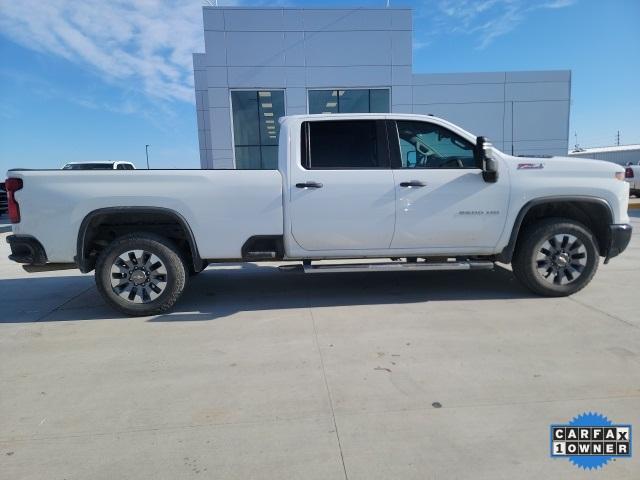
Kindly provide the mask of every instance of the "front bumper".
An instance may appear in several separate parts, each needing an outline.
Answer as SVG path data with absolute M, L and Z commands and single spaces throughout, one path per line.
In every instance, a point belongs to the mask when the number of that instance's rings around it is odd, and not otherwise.
M 609 259 L 617 256 L 623 252 L 627 247 L 630 241 L 633 229 L 630 224 L 614 224 L 609 226 L 610 232 L 610 239 L 608 248 L 605 257 L 605 264 L 608 263 Z
M 18 263 L 34 265 L 43 265 L 47 263 L 47 257 L 44 248 L 40 242 L 32 236 L 20 235 L 9 235 L 6 240 L 9 245 L 10 245 L 11 253 L 8 258 Z

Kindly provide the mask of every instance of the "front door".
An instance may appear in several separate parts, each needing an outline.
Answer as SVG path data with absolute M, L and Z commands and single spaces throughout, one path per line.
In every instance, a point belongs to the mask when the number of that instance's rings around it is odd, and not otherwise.
M 456 133 L 434 123 L 415 121 L 396 121 L 397 131 L 390 127 L 392 148 L 399 150 L 400 160 L 393 170 L 397 200 L 397 213 L 395 233 L 392 243 L 393 249 L 411 249 L 433 254 L 461 249 L 484 252 L 495 247 L 504 227 L 508 203 L 508 184 L 504 175 L 495 183 L 485 183 L 474 156 L 474 145 Z
M 347 251 L 388 249 L 392 240 L 395 218 L 395 196 L 393 175 L 389 166 L 387 141 L 384 121 L 368 120 L 321 120 L 302 123 L 302 150 L 300 163 L 290 165 L 290 193 L 290 221 L 292 237 L 304 251 Z

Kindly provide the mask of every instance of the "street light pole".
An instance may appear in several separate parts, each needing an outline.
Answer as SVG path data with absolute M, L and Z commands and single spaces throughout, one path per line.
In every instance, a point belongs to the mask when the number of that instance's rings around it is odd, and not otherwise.
M 148 145 L 145 145 L 146 159 L 147 167 L 148 171 L 150 169 L 149 164 L 149 162 L 148 149 L 150 145 L 146 144 Z

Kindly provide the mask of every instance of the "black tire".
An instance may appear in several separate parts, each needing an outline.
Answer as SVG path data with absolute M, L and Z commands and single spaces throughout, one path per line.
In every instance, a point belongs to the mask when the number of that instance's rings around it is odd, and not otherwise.
M 595 237 L 583 224 L 567 218 L 549 218 L 537 222 L 527 227 L 520 233 L 518 242 L 512 263 L 512 268 L 515 275 L 522 284 L 535 293 L 545 296 L 558 297 L 572 295 L 586 286 L 592 279 L 597 269 L 599 261 L 599 251 Z
M 137 316 L 146 316 L 160 314 L 173 307 L 185 288 L 187 280 L 187 269 L 178 249 L 170 240 L 154 234 L 141 232 L 128 234 L 113 241 L 101 252 L 97 260 L 95 275 L 97 289 L 108 304 L 128 315 Z M 133 251 L 141 251 L 140 259 Z M 120 256 L 131 260 L 126 262 Z M 136 290 L 132 297 L 130 291 Z M 130 254 L 134 254 L 133 260 Z

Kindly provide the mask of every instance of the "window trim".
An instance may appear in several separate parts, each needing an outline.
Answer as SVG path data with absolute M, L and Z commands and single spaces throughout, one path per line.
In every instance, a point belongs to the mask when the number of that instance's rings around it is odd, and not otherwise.
M 477 149 L 477 145 L 462 136 L 456 132 L 437 123 L 424 120 L 410 120 L 394 119 L 387 121 L 387 133 L 390 150 L 392 169 L 397 170 L 435 171 L 440 170 L 482 170 L 480 155 Z M 446 130 L 472 145 L 473 156 L 475 164 L 471 167 L 454 167 L 432 168 L 416 168 L 412 169 L 402 166 L 402 160 L 399 131 L 398 126 L 398 121 L 404 121 L 416 123 L 425 123 Z M 393 143 L 396 148 L 390 148 Z
M 379 119 L 338 119 L 308 120 L 301 122 L 300 139 L 301 156 L 300 163 L 301 168 L 306 171 L 341 171 L 345 170 L 354 171 L 378 171 L 391 169 L 390 151 L 389 144 L 388 133 L 386 125 L 387 121 Z M 375 168 L 330 167 L 319 167 L 313 168 L 311 164 L 311 134 L 309 125 L 312 123 L 327 123 L 329 122 L 333 123 L 342 122 L 375 122 L 376 131 L 377 149 L 379 153 L 380 166 Z
M 231 137 L 232 169 L 235 170 L 273 170 L 261 168 L 255 169 L 240 169 L 237 167 L 236 154 L 236 149 L 234 128 L 233 109 L 233 92 L 255 92 L 256 94 L 263 91 L 276 92 L 283 92 L 284 110 L 284 116 L 287 116 L 287 101 L 286 88 L 255 87 L 255 88 L 228 88 L 229 113 L 230 129 Z M 242 145 L 239 147 L 248 147 L 252 146 L 260 148 L 264 146 L 279 146 L 279 134 L 278 136 L 276 145 Z M 262 152 L 260 155 L 260 164 L 262 168 Z M 274 118 L 277 122 L 279 120 Z
M 392 90 L 390 86 L 360 86 L 356 87 L 337 87 L 315 88 L 307 88 L 306 93 L 306 112 L 310 115 L 310 92 L 318 92 L 340 90 L 368 90 L 369 104 L 369 112 L 363 112 L 366 113 L 370 113 L 371 103 L 371 90 L 386 90 L 388 93 L 388 112 L 372 112 L 375 113 L 379 113 L 383 114 L 387 113 L 391 113 L 392 99 Z M 338 114 L 341 113 L 339 110 L 339 97 L 337 103 Z M 356 112 L 342 112 L 344 113 L 358 113 Z M 316 114 L 323 114 L 321 111 Z

